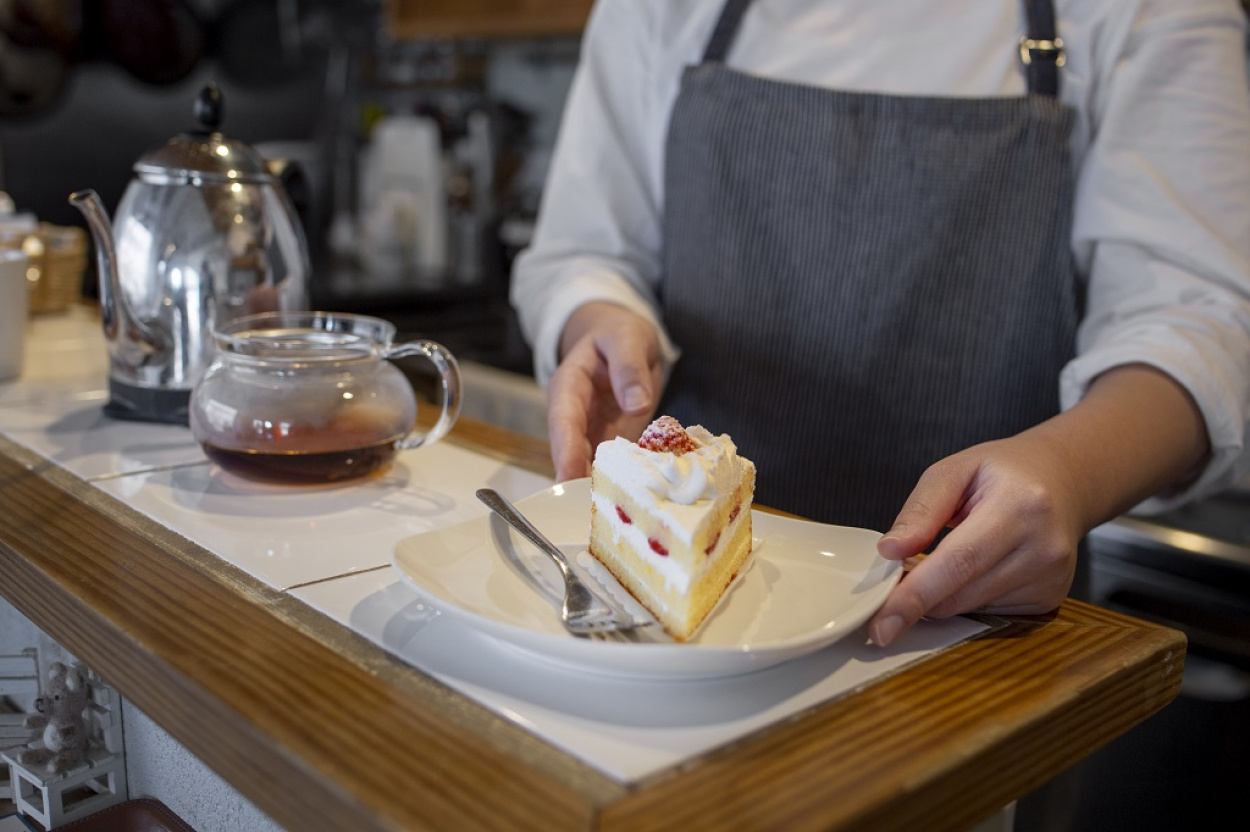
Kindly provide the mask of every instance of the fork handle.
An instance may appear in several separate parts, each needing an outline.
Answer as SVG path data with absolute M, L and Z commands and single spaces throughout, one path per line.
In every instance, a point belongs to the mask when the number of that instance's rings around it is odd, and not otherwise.
M 562 551 L 548 539 L 526 518 L 516 510 L 512 503 L 496 491 L 488 487 L 476 490 L 476 496 L 482 502 L 553 559 L 559 567 L 566 580 L 576 580 Z

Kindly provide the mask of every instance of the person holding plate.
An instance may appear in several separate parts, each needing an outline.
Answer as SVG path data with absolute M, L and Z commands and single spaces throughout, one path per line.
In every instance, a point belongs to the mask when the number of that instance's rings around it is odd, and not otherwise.
M 595 444 L 618 434 L 634 438 L 657 412 L 728 434 L 758 466 L 757 502 L 821 521 L 882 530 L 879 553 L 896 560 L 931 551 L 892 592 L 869 626 L 874 642 L 888 645 L 921 618 L 978 610 L 1030 615 L 1054 610 L 1074 585 L 1080 541 L 1093 526 L 1133 507 L 1168 508 L 1238 481 L 1250 398 L 1250 105 L 1245 62 L 1245 18 L 1235 0 L 1001 0 L 997 3 L 933 0 L 598 0 L 589 21 L 532 244 L 515 263 L 511 294 L 549 399 L 549 431 L 558 479 L 586 476 Z

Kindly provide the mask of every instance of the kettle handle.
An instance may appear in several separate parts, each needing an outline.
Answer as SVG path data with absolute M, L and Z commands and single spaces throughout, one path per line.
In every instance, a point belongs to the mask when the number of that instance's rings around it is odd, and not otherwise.
M 461 404 L 462 380 L 457 360 L 446 348 L 435 342 L 423 338 L 386 348 L 380 355 L 386 360 L 415 356 L 423 356 L 433 363 L 438 372 L 442 392 L 440 417 L 427 433 L 410 432 L 396 443 L 397 450 L 407 450 L 432 444 L 445 436 L 458 420 Z

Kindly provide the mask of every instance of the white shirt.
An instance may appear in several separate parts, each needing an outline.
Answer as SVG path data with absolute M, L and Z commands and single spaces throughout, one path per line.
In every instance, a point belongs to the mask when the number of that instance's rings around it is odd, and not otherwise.
M 1071 142 L 1077 180 L 1072 246 L 1077 268 L 1088 280 L 1087 310 L 1078 334 L 1077 355 L 1059 379 L 1062 407 L 1072 407 L 1096 375 L 1124 363 L 1147 363 L 1168 373 L 1191 392 L 1205 419 L 1214 454 L 1204 473 L 1187 491 L 1152 500 L 1140 508 L 1156 511 L 1229 486 L 1243 477 L 1250 455 L 1242 453 L 1250 407 L 1250 97 L 1246 75 L 1246 20 L 1236 0 L 1056 0 L 1057 24 L 1068 62 L 1061 72 L 1061 99 L 1079 114 Z M 618 303 L 660 323 L 654 293 L 660 279 L 664 140 L 682 69 L 700 59 L 724 0 L 598 0 L 584 35 L 582 58 L 570 90 L 532 245 L 517 258 L 511 296 L 535 355 L 536 375 L 544 384 L 556 367 L 559 336 L 572 310 L 593 299 Z M 1027 93 L 1018 48 L 1026 27 L 1022 0 L 754 0 L 726 59 L 729 67 L 763 77 L 844 90 L 904 95 L 1019 96 Z M 665 361 L 679 356 L 665 335 Z

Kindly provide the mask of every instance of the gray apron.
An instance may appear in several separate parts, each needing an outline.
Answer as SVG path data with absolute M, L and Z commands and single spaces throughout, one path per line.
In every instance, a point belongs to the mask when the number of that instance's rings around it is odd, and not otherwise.
M 764 79 L 732 70 L 723 62 L 749 0 L 728 0 L 701 63 L 686 68 L 672 114 L 666 149 L 663 275 L 660 294 L 665 324 L 682 351 L 659 411 L 732 437 L 758 467 L 757 502 L 817 520 L 886 530 L 927 465 L 973 444 L 1018 433 L 1058 412 L 1058 373 L 1072 355 L 1081 296 L 1070 253 L 1073 176 L 1068 140 L 1075 114 L 1057 101 L 1055 61 L 1035 60 L 1029 71 L 1030 94 L 1020 98 L 968 99 L 861 94 Z M 1053 10 L 1048 1 L 1030 4 L 1030 38 L 1053 41 Z

